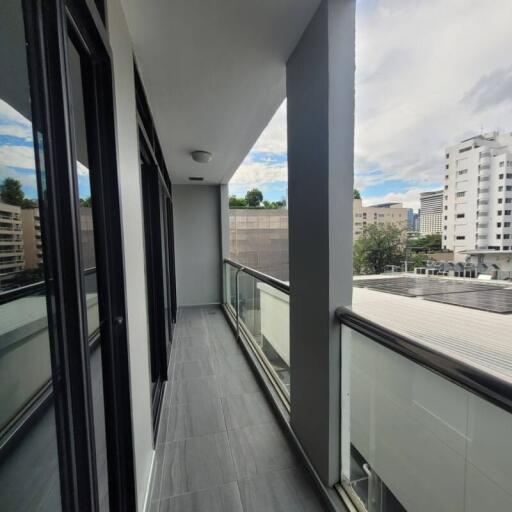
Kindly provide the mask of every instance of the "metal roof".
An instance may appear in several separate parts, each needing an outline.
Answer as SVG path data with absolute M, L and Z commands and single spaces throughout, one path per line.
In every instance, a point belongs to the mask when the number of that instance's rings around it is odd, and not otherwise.
M 420 297 L 408 297 L 362 288 L 354 287 L 352 309 L 357 313 L 387 328 L 409 337 L 442 353 L 461 360 L 508 382 L 512 383 L 512 315 L 505 315 L 425 300 Z

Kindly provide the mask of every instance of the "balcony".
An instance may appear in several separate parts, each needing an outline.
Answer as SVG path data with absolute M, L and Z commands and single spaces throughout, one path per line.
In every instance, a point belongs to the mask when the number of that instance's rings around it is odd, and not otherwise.
M 180 310 L 177 325 L 177 338 L 171 355 L 172 365 L 166 390 L 156 449 L 156 462 L 152 482 L 150 510 L 186 510 L 193 503 L 206 509 L 209 503 L 221 510 L 302 510 L 321 511 L 325 509 L 312 480 L 286 430 L 282 425 L 283 412 L 273 407 L 252 368 L 252 356 L 239 344 L 221 309 L 217 307 L 193 307 Z
M 58 0 L 54 2 L 6 2 L 9 24 L 1 60 L 13 85 L 2 100 L 35 136 L 33 191 L 41 208 L 41 238 L 35 229 L 36 256 L 44 256 L 45 268 L 30 268 L 1 280 L 0 369 L 2 377 L 0 423 L 0 491 L 2 512 L 25 510 L 80 512 L 186 512 L 301 512 L 512 511 L 512 392 L 510 283 L 477 283 L 489 312 L 474 307 L 474 290 L 465 279 L 405 275 L 353 279 L 353 270 L 355 2 L 350 0 L 281 0 L 277 2 L 168 2 Z M 282 102 L 287 101 L 286 144 L 290 205 L 283 227 L 288 233 L 289 282 L 277 279 L 230 258 L 229 180 Z M 429 266 L 427 271 L 468 275 L 463 263 Z M 248 218 L 242 222 L 253 233 L 272 225 Z M 0 236 L 3 249 L 22 237 L 11 231 Z M 481 208 L 481 223 L 494 222 L 487 208 Z M 19 287 L 22 281 L 43 276 L 46 280 Z M 455 190 L 461 203 L 474 193 Z M 479 146 L 467 141 L 463 153 Z

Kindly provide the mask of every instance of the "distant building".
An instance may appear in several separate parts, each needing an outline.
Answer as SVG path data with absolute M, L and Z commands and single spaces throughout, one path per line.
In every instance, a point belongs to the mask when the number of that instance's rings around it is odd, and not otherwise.
M 230 231 L 230 257 L 242 264 L 252 267 L 264 273 L 285 281 L 289 281 L 288 234 L 288 209 L 239 208 L 229 210 Z
M 23 245 L 21 209 L 20 207 L 4 203 L 0 203 L 0 287 L 7 285 L 14 278 L 15 274 L 25 268 Z
M 23 245 L 25 262 L 25 268 L 30 269 L 40 268 L 43 263 L 41 229 L 39 210 L 38 208 L 21 209 Z
M 409 208 L 403 208 L 402 203 L 395 202 L 391 203 L 383 203 L 370 206 L 362 206 L 362 199 L 353 199 L 353 239 L 356 240 L 362 233 L 365 227 L 372 224 L 376 224 L 380 225 L 391 224 L 401 228 L 408 228 Z
M 412 208 L 408 208 L 407 211 L 407 219 L 408 229 L 410 230 L 414 230 L 414 218 L 415 214 L 413 209 Z
M 418 212 L 413 214 L 412 227 L 412 231 L 414 231 L 419 232 L 420 228 L 420 214 L 421 210 L 418 210 Z
M 441 234 L 443 227 L 443 190 L 434 191 L 424 192 L 420 194 L 420 201 L 419 230 L 422 235 Z
M 443 225 L 443 247 L 453 250 L 460 261 L 470 253 L 476 256 L 475 251 L 484 259 L 489 260 L 492 251 L 508 254 L 512 249 L 512 134 L 500 135 L 497 131 L 468 139 L 446 149 Z
M 81 248 L 82 254 L 82 263 L 85 269 L 96 268 L 93 219 L 92 214 L 92 207 L 82 207 L 80 209 Z

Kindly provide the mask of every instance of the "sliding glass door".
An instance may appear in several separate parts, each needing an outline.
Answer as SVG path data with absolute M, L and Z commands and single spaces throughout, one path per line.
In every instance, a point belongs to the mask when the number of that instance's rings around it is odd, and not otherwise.
M 171 199 L 170 192 L 156 165 L 152 162 L 146 148 L 141 154 L 141 172 L 143 196 L 146 263 L 146 279 L 148 295 L 149 347 L 151 366 L 153 422 L 155 438 L 162 403 L 164 382 L 167 378 L 167 368 L 169 360 L 175 317 L 174 274 L 174 255 L 172 237 Z M 141 147 L 145 149 L 145 144 L 141 141 Z
M 127 345 L 125 319 L 123 259 L 116 165 L 111 71 L 105 31 L 94 5 L 84 0 L 5 0 L 0 5 L 0 63 L 3 79 L 0 84 L 0 385 L 0 491 L 2 511 L 42 510 L 55 511 L 134 510 L 135 501 Z

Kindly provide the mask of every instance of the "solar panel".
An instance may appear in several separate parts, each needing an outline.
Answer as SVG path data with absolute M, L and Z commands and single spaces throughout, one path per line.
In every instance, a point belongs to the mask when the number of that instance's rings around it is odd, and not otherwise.
M 512 288 L 476 291 L 459 294 L 455 293 L 434 295 L 425 297 L 425 300 L 460 306 L 485 311 L 506 314 L 512 313 Z
M 411 297 L 418 297 L 442 294 L 450 294 L 477 291 L 491 290 L 490 291 L 502 289 L 502 286 L 490 284 L 463 282 L 437 278 L 407 277 L 353 280 L 353 285 L 357 287 L 363 287 L 378 291 L 396 294 Z

